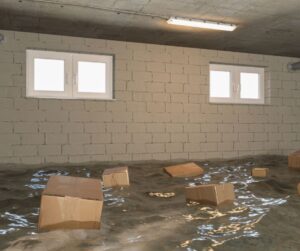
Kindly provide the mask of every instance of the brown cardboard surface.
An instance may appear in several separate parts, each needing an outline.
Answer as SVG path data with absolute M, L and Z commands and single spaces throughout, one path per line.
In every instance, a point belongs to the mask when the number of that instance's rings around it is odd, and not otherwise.
M 165 172 L 169 174 L 172 177 L 192 177 L 202 175 L 204 172 L 203 168 L 194 163 L 185 163 L 187 164 L 182 164 L 166 167 L 164 168 Z
M 291 169 L 292 168 L 300 169 L 300 151 L 296 151 L 298 152 L 295 152 L 289 155 L 288 158 L 288 165 Z
M 105 175 L 113 173 L 128 172 L 128 167 L 126 166 L 124 167 L 119 167 L 109 168 L 104 170 L 103 175 Z
M 231 202 L 235 200 L 234 186 L 230 183 L 226 183 L 224 184 L 218 184 L 200 185 L 191 187 L 187 187 L 185 188 L 186 198 L 187 201 L 195 201 L 200 203 L 207 204 L 218 205 L 227 202 Z
M 255 167 L 257 168 L 253 168 L 251 174 L 252 172 L 252 176 L 255 177 L 267 177 L 269 172 L 269 168 L 261 168 Z
M 129 186 L 130 184 L 129 180 L 128 167 L 115 167 L 117 168 L 113 168 L 105 169 L 102 176 L 103 183 L 104 187 L 108 187 L 125 186 Z
M 103 197 L 101 189 L 101 181 L 94 179 L 60 176 L 52 176 L 49 180 L 46 188 L 42 196 L 41 201 L 39 224 L 39 230 L 70 229 L 78 229 L 82 228 L 89 229 L 98 229 L 100 225 L 101 216 L 103 204 Z M 73 188 L 74 192 L 70 192 Z
M 82 198 L 94 200 L 103 200 L 102 190 L 101 185 L 101 181 L 97 179 L 83 178 L 79 177 L 61 176 L 51 176 L 48 181 L 47 186 L 42 195 L 47 195 L 66 196 Z

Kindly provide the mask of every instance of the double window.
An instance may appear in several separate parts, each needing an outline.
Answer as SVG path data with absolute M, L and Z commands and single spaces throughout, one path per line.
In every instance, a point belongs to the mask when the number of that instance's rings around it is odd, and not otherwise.
M 74 53 L 48 51 L 34 50 L 27 50 L 26 53 L 27 76 L 26 83 L 26 97 L 47 98 L 76 99 L 113 99 L 113 55 L 101 55 Z
M 251 104 L 264 104 L 264 68 L 260 67 L 236 66 L 237 65 L 210 64 L 210 92 L 209 101 L 212 103 L 228 103 Z

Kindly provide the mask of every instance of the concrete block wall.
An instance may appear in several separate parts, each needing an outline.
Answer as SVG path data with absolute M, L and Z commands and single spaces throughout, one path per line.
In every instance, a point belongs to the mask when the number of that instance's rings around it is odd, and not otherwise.
M 260 154 L 286 154 L 300 148 L 300 72 L 287 72 L 287 63 L 296 61 L 300 59 L 250 54 L 126 42 L 6 31 L 0 31 L 5 37 L 5 41 L 0 44 L 0 163 L 26 163 L 31 164 L 100 161 L 191 159 L 228 158 Z M 35 99 L 25 97 L 25 52 L 26 48 L 96 53 L 115 53 L 115 101 L 106 101 Z M 233 105 L 209 104 L 208 99 L 208 86 L 209 62 L 229 63 L 262 66 L 266 66 L 266 81 L 267 105 Z

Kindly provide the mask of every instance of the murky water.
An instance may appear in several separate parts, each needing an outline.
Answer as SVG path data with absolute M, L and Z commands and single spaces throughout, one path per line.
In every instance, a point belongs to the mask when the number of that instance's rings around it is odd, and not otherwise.
M 297 193 L 296 185 L 300 180 L 300 172 L 292 171 L 287 168 L 287 161 L 285 157 L 273 156 L 261 156 L 261 157 L 221 162 L 198 162 L 205 167 L 205 175 L 197 178 L 170 178 L 160 168 L 170 163 L 162 162 L 128 163 L 130 172 L 131 187 L 122 189 L 104 189 L 105 198 L 101 230 L 90 230 L 56 231 L 45 233 L 37 233 L 37 224 L 39 211 L 40 195 L 50 175 L 67 175 L 100 178 L 103 170 L 113 164 L 102 165 L 34 168 L 21 168 L 8 167 L 0 172 L 0 250 L 84 250 L 93 251 L 107 250 L 111 251 L 124 250 L 132 251 L 167 250 L 207 251 L 218 250 L 228 250 L 233 251 L 248 250 L 300 250 L 300 197 Z M 237 199 L 233 205 L 228 205 L 217 208 L 196 204 L 187 204 L 185 200 L 183 186 L 190 184 L 218 183 L 216 182 L 234 182 Z M 250 169 L 255 165 L 268 167 L 272 170 L 270 177 L 266 179 L 255 179 L 250 176 Z

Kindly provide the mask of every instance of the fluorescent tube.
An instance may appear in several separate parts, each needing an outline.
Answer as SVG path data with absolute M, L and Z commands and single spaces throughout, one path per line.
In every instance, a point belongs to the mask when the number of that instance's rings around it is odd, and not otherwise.
M 217 30 L 230 31 L 232 31 L 236 29 L 237 27 L 236 25 L 223 23 L 214 22 L 203 20 L 190 19 L 175 17 L 170 17 L 167 21 L 168 24 L 178 25 L 185 26 L 200 28 Z

